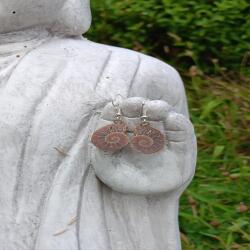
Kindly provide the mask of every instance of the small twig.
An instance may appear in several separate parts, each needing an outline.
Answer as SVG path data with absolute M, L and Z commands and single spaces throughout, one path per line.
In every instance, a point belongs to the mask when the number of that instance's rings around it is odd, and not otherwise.
M 77 222 L 77 217 L 74 217 L 74 219 L 73 217 L 67 225 L 70 226 Z
M 55 147 L 53 148 L 60 154 L 64 156 L 69 156 L 69 155 L 65 150 Z
M 55 236 L 59 236 L 67 232 L 69 229 L 66 228 L 66 229 L 61 230 L 57 232 L 54 234 L 52 235 Z

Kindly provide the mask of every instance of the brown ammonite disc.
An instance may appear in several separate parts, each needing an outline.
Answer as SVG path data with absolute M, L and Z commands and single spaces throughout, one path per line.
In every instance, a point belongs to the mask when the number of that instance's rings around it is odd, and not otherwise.
M 158 152 L 164 148 L 166 140 L 164 134 L 160 131 L 157 129 L 153 128 L 149 125 L 141 125 L 136 128 L 134 132 L 134 136 L 132 137 L 131 142 L 132 146 L 137 150 L 145 154 L 152 154 Z
M 127 135 L 124 133 L 128 130 L 125 124 L 121 122 L 117 122 L 117 123 L 112 124 L 101 128 L 94 132 L 94 133 L 91 138 L 91 142 L 98 148 L 103 151 L 108 152 L 113 152 L 121 150 L 124 147 L 129 143 L 129 139 Z

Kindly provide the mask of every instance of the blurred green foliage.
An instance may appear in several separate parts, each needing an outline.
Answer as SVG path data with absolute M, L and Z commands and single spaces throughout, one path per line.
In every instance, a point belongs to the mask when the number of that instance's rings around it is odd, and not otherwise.
M 250 113 L 250 80 L 246 77 L 250 72 L 247 62 L 250 57 L 250 0 L 244 0 L 157 0 L 92 0 L 94 18 L 92 28 L 87 36 L 94 41 L 129 48 L 150 54 L 174 65 L 180 72 L 184 80 L 189 103 L 191 119 L 195 126 L 199 149 L 196 175 L 191 185 L 182 197 L 180 215 L 183 249 L 188 250 L 250 250 L 250 199 L 249 195 L 250 185 L 250 169 L 249 165 L 250 157 Z
M 189 101 L 191 119 L 195 126 L 198 143 L 198 158 L 196 174 L 192 183 L 182 197 L 180 209 L 180 223 L 182 234 L 183 246 L 183 250 L 250 250 L 250 199 L 249 195 L 250 183 L 250 146 L 249 141 L 250 137 L 250 118 L 249 114 L 250 106 L 250 90 L 248 86 L 250 82 L 249 80 L 233 79 L 224 79 L 220 76 L 217 77 L 193 75 L 183 73 Z
M 93 40 L 116 45 L 141 51 L 166 60 L 171 61 L 174 65 L 178 65 L 184 67 L 189 67 L 194 64 L 206 72 L 214 72 L 214 61 L 225 68 L 231 70 L 238 71 L 250 52 L 250 2 L 247 0 L 203 0 L 145 0 L 92 0 L 92 4 L 94 12 L 94 19 L 93 26 L 88 36 Z

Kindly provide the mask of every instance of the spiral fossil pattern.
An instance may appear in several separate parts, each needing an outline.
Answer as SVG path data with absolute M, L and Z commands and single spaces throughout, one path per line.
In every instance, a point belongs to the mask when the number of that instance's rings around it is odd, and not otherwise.
M 118 123 L 116 124 L 112 124 L 101 128 L 94 132 L 94 133 L 91 138 L 91 142 L 98 148 L 103 151 L 108 152 L 113 152 L 121 150 L 124 147 L 129 143 L 129 139 L 125 133 L 127 129 L 126 125 L 122 123 Z
M 165 144 L 165 136 L 158 130 L 154 128 L 153 128 L 149 125 L 145 126 L 141 125 L 135 129 L 133 138 L 131 139 L 131 143 L 134 149 L 135 149 L 145 154 L 152 154 L 158 152 L 164 148 Z

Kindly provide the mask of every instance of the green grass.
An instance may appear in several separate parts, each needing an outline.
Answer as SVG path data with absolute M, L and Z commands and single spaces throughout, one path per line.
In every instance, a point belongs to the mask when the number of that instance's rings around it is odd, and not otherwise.
M 245 79 L 226 80 L 221 77 L 212 77 L 195 75 L 191 77 L 189 73 L 183 72 L 186 84 L 185 84 L 189 100 L 191 118 L 195 126 L 199 148 L 197 170 L 194 180 L 182 198 L 180 216 L 183 245 L 184 250 L 229 250 L 233 249 L 250 250 L 250 213 L 248 209 L 250 204 L 249 194 L 250 184 L 250 173 L 249 162 L 250 156 L 249 137 L 250 133 L 249 126 L 249 116 L 250 104 L 249 99 L 250 95 L 249 86 L 249 81 Z

